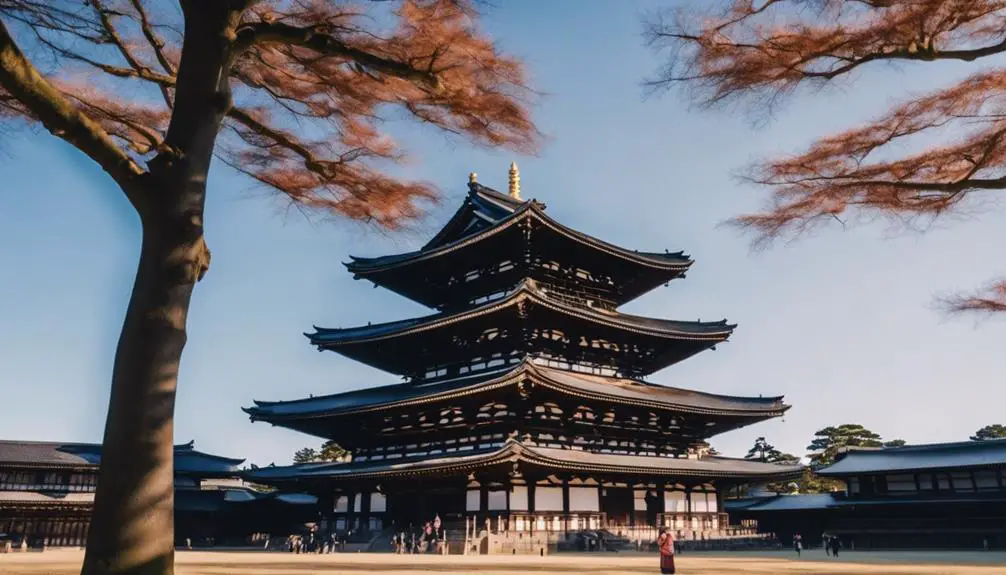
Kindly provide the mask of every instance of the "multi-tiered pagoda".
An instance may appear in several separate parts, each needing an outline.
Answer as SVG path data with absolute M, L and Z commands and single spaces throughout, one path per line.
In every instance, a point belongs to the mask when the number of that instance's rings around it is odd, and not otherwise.
M 420 524 L 437 514 L 446 520 L 488 516 L 514 530 L 578 530 L 609 524 L 661 524 L 684 529 L 715 529 L 722 520 L 722 494 L 727 488 L 754 481 L 776 481 L 800 474 L 799 468 L 711 456 L 704 447 L 711 436 L 784 414 L 782 397 L 729 397 L 647 383 L 642 378 L 727 340 L 735 326 L 723 321 L 709 322 L 664 320 L 619 313 L 617 307 L 682 275 L 694 262 L 682 253 L 639 252 L 618 247 L 564 226 L 548 216 L 542 202 L 521 200 L 516 166 L 511 166 L 509 195 L 481 185 L 472 173 L 465 202 L 435 237 L 419 251 L 376 258 L 354 258 L 347 266 L 357 279 L 365 279 L 437 310 L 423 317 L 345 329 L 318 328 L 308 336 L 313 345 L 405 377 L 406 383 L 286 402 L 258 402 L 246 410 L 252 418 L 335 441 L 352 453 L 352 461 L 257 469 L 254 481 L 317 493 L 325 503 L 323 511 L 335 529 L 377 530 L 392 525 Z

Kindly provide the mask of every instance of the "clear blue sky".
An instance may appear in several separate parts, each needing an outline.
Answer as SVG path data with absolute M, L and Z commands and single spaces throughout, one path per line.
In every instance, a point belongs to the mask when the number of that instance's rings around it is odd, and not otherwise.
M 537 111 L 537 120 L 552 139 L 538 158 L 519 158 L 524 196 L 544 200 L 553 216 L 568 225 L 635 250 L 684 249 L 697 260 L 689 276 L 631 303 L 625 311 L 677 319 L 729 319 L 740 324 L 731 342 L 654 375 L 652 381 L 724 394 L 783 395 L 794 406 L 787 416 L 712 439 L 723 453 L 740 456 L 760 434 L 782 449 L 802 455 L 814 431 L 831 424 L 862 423 L 887 437 L 919 442 L 963 440 L 979 426 L 1002 421 L 1006 389 L 1002 384 L 1005 321 L 947 320 L 931 309 L 931 297 L 942 290 L 976 287 L 1006 270 L 1000 251 L 1006 244 L 1006 213 L 998 211 L 968 221 L 950 222 L 925 235 L 893 234 L 883 225 L 824 231 L 795 244 L 751 255 L 745 238 L 715 226 L 726 218 L 756 208 L 763 193 L 736 182 L 730 175 L 754 157 L 798 149 L 816 137 L 872 117 L 892 101 L 945 83 L 969 71 L 964 65 L 871 70 L 860 74 L 854 86 L 830 95 L 797 97 L 771 124 L 753 129 L 746 118 L 690 111 L 677 94 L 644 100 L 639 83 L 658 63 L 641 42 L 639 14 L 654 3 L 558 2 L 507 1 L 491 11 L 484 24 L 506 49 L 525 58 L 537 87 L 548 94 Z M 178 391 L 176 442 L 194 440 L 201 449 L 262 464 L 288 462 L 294 449 L 319 443 L 315 438 L 249 421 L 240 408 L 255 399 L 291 399 L 395 382 L 395 378 L 335 354 L 316 352 L 301 334 L 314 324 L 335 327 L 390 320 L 425 313 L 420 306 L 350 277 L 340 264 L 350 253 L 371 256 L 415 248 L 445 220 L 463 196 L 468 172 L 477 170 L 483 183 L 503 190 L 511 154 L 477 151 L 425 128 L 396 125 L 393 132 L 418 155 L 405 174 L 437 183 L 448 197 L 419 234 L 389 237 L 345 221 L 311 220 L 219 165 L 211 175 L 206 224 L 213 265 L 194 296 Z M 109 179 L 80 153 L 45 134 L 26 132 L 4 142 L 0 164 L 0 439 L 100 441 L 106 411 L 112 358 L 138 255 L 139 223 Z

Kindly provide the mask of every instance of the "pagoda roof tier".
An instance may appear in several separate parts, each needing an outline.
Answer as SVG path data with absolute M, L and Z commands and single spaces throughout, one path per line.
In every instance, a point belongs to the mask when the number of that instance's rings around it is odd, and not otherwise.
M 408 444 L 434 445 L 470 442 L 473 436 L 514 433 L 565 438 L 558 441 L 585 446 L 601 441 L 628 441 L 667 451 L 688 450 L 694 443 L 783 414 L 789 408 L 780 397 L 758 398 L 725 396 L 657 385 L 635 380 L 594 375 L 550 368 L 527 360 L 516 365 L 464 377 L 423 384 L 399 384 L 286 402 L 255 402 L 255 406 L 243 409 L 255 421 L 262 421 L 335 441 L 351 451 L 374 449 L 384 452 L 405 452 Z
M 255 401 L 253 407 L 243 409 L 254 420 L 276 423 L 284 421 L 323 418 L 450 402 L 463 397 L 484 394 L 508 386 L 516 386 L 528 382 L 572 397 L 677 413 L 750 417 L 759 420 L 782 415 L 790 406 L 783 403 L 783 397 L 750 397 L 728 396 L 659 385 L 638 380 L 595 375 L 551 368 L 526 360 L 518 364 L 483 373 L 426 384 L 404 383 L 297 400 L 273 402 Z
M 429 368 L 461 365 L 479 358 L 536 354 L 562 358 L 568 363 L 609 367 L 624 374 L 645 375 L 682 360 L 726 340 L 735 327 L 724 320 L 713 322 L 662 320 L 573 305 L 551 297 L 546 289 L 528 278 L 500 299 L 459 312 L 437 314 L 416 318 L 344 329 L 316 328 L 315 334 L 304 334 L 321 350 L 328 349 L 388 372 L 414 376 L 422 374 Z
M 470 193 L 462 207 L 434 239 L 420 250 L 375 258 L 354 257 L 346 266 L 357 279 L 364 278 L 429 307 L 442 308 L 505 290 L 525 277 L 546 281 L 551 279 L 559 283 L 575 281 L 579 290 L 615 308 L 683 274 L 694 262 L 681 252 L 640 252 L 619 247 L 562 225 L 545 214 L 545 205 L 532 200 L 521 202 L 478 184 L 472 184 Z
M 278 483 L 344 480 L 387 479 L 464 474 L 495 466 L 537 468 L 550 473 L 562 472 L 600 475 L 696 478 L 705 481 L 723 479 L 778 481 L 799 476 L 802 472 L 802 466 L 765 463 L 714 456 L 698 458 L 678 458 L 590 452 L 581 450 L 534 446 L 511 438 L 500 447 L 478 450 L 462 451 L 431 456 L 372 461 L 356 461 L 344 463 L 317 463 L 280 467 L 259 468 L 245 473 L 247 480 L 269 484 Z

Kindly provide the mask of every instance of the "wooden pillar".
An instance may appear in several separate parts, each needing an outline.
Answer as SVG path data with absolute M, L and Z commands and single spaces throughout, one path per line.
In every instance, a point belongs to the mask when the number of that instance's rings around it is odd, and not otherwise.
M 354 523 L 357 517 L 356 502 L 358 492 L 354 490 L 347 490 L 345 494 L 347 498 L 346 525 L 346 530 L 349 531 L 354 529 Z M 361 500 L 362 502 L 362 495 Z
M 599 513 L 603 514 L 605 513 L 604 496 L 604 489 L 603 485 L 601 481 L 599 481 L 597 491 L 598 489 L 598 507 Z M 603 515 L 603 522 L 599 519 L 598 523 L 600 528 L 605 528 L 607 521 L 607 517 Z
M 570 504 L 570 499 L 569 480 L 564 478 L 562 481 L 563 519 L 563 529 L 564 533 L 569 533 Z
M 335 530 L 334 521 L 335 495 L 335 491 L 329 486 L 324 485 L 314 490 L 318 499 L 320 510 L 320 514 L 330 532 Z
M 637 512 L 636 507 L 636 489 L 637 480 L 631 479 L 626 482 L 631 496 L 631 507 L 629 517 L 629 526 L 633 528 L 636 524 L 636 516 Z M 645 491 L 644 493 L 644 499 L 645 497 Z
M 360 529 L 363 531 L 369 531 L 370 520 L 371 492 L 372 488 L 369 487 L 362 491 L 360 497 Z

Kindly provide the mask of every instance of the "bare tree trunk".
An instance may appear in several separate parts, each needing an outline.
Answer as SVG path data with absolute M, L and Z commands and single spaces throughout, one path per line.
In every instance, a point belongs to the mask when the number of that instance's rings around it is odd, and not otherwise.
M 178 368 L 186 339 L 185 324 L 193 286 L 208 265 L 208 252 L 203 241 L 200 198 L 198 212 L 176 213 L 156 221 L 144 221 L 143 242 L 137 275 L 117 348 L 96 499 L 83 570 L 84 575 L 113 573 L 164 574 L 173 572 L 174 535 L 173 524 L 173 415 Z
M 228 81 L 235 29 L 248 0 L 182 0 L 185 32 L 175 94 L 175 104 L 163 151 L 149 163 L 150 172 L 135 183 L 142 188 L 129 196 L 142 198 L 136 205 L 143 224 L 143 243 L 136 279 L 117 348 L 96 498 L 82 575 L 171 575 L 174 562 L 173 479 L 173 416 L 178 369 L 186 338 L 186 318 L 194 285 L 209 267 L 209 253 L 203 237 L 203 216 L 207 177 L 217 134 L 231 103 Z

